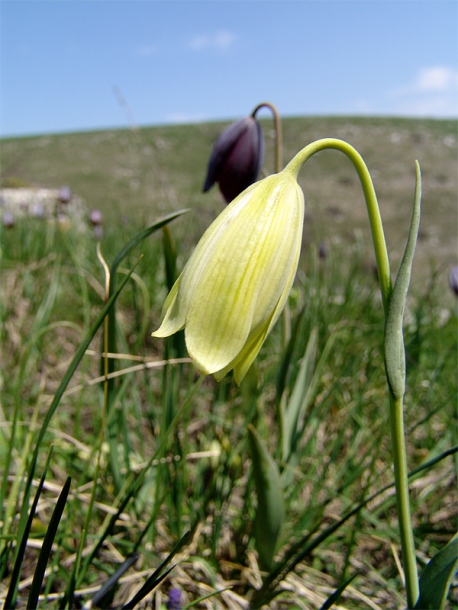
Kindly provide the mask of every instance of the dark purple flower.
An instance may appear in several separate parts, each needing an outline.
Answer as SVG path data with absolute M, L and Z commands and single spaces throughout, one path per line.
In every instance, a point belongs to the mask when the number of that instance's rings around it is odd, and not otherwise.
M 167 610 L 182 610 L 182 606 L 181 591 L 177 588 L 172 588 L 169 592 L 169 599 L 167 603 Z
M 217 181 L 227 204 L 257 180 L 263 162 L 264 152 L 264 142 L 260 124 L 254 117 L 248 116 L 232 124 L 223 131 L 214 145 L 209 162 L 203 192 L 207 192 Z
M 449 283 L 450 287 L 456 296 L 458 297 L 458 266 L 453 266 L 450 271 L 449 276 Z

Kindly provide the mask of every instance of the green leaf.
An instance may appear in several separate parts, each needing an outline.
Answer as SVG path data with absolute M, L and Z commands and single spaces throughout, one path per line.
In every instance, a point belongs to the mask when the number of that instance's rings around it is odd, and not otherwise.
M 309 395 L 308 391 L 313 371 L 316 356 L 318 337 L 318 332 L 316 328 L 313 328 L 310 334 L 305 353 L 302 359 L 297 376 L 296 382 L 286 410 L 285 433 L 285 445 L 283 448 L 283 460 L 288 461 L 292 454 L 295 452 L 298 438 L 298 432 L 299 424 L 308 405 L 308 401 Z
M 419 580 L 420 592 L 420 596 L 415 606 L 415 610 L 441 610 L 445 607 L 445 603 L 452 579 L 457 572 L 458 566 L 458 534 L 456 534 L 445 547 L 434 556 L 424 569 Z
M 151 234 L 166 225 L 170 222 L 189 211 L 188 209 L 183 209 L 172 213 L 154 222 L 143 229 L 132 238 L 120 251 L 113 262 L 110 270 L 111 276 L 114 276 L 118 266 L 127 255 L 146 238 Z
M 255 537 L 261 568 L 269 570 L 272 563 L 278 538 L 284 517 L 284 509 L 283 492 L 278 467 L 261 438 L 253 426 L 249 425 L 248 427 L 252 458 L 253 472 L 258 504 L 255 525 Z
M 410 280 L 413 259 L 415 251 L 421 214 L 421 175 L 419 166 L 417 161 L 416 166 L 416 185 L 413 211 L 407 244 L 400 266 L 395 284 L 389 301 L 386 319 L 384 347 L 385 351 L 385 363 L 387 378 L 391 392 L 396 399 L 402 398 L 405 391 L 405 353 L 403 335 L 403 320 L 406 301 Z

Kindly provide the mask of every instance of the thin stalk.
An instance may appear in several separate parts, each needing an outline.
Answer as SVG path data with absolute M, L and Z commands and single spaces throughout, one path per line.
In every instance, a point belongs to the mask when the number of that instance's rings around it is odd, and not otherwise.
M 408 475 L 405 440 L 403 416 L 403 398 L 396 399 L 390 394 L 390 422 L 392 446 L 397 508 L 402 552 L 402 557 L 405 579 L 408 609 L 414 607 L 419 595 L 418 576 L 411 519 L 409 498 Z
M 283 167 L 282 154 L 283 147 L 282 130 L 281 119 L 277 109 L 274 105 L 269 102 L 262 102 L 256 106 L 251 115 L 254 119 L 256 114 L 260 109 L 266 107 L 273 113 L 275 132 L 275 172 L 277 173 L 281 171 Z
M 409 493 L 407 471 L 407 461 L 403 417 L 403 396 L 394 396 L 387 377 L 390 394 L 390 421 L 397 506 L 405 581 L 408 608 L 413 608 L 419 595 L 418 575 L 409 501 Z M 361 155 L 350 145 L 344 141 L 332 138 L 327 138 L 316 141 L 307 146 L 295 156 L 285 169 L 290 172 L 296 177 L 303 164 L 314 154 L 326 149 L 334 149 L 344 153 L 350 160 L 354 166 L 361 181 L 369 217 L 385 317 L 387 321 L 390 303 L 393 292 L 388 254 L 378 202 L 370 173 Z

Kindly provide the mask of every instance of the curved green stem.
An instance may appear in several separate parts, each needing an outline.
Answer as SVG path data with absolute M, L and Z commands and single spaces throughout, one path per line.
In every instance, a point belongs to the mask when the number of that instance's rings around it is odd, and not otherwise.
M 312 143 L 299 152 L 285 168 L 296 176 L 306 160 L 316 153 L 326 149 L 334 149 L 343 152 L 353 164 L 357 172 L 361 182 L 366 202 L 372 234 L 385 315 L 387 311 L 392 289 L 389 262 L 381 217 L 375 191 L 369 171 L 361 155 L 350 145 L 342 140 L 331 138 L 325 138 Z
M 407 471 L 407 460 L 403 416 L 403 391 L 395 395 L 387 375 L 390 397 L 390 422 L 399 527 L 408 608 L 414 607 L 419 594 L 418 576 L 409 502 L 409 493 Z M 319 140 L 307 146 L 295 156 L 285 169 L 296 177 L 301 167 L 313 154 L 326 149 L 334 149 L 343 152 L 353 164 L 361 181 L 369 217 L 377 265 L 385 317 L 387 321 L 390 311 L 390 304 L 393 293 L 388 255 L 377 198 L 369 171 L 360 154 L 349 144 L 338 139 L 328 138 Z M 418 230 L 420 193 L 419 186 L 419 169 L 417 169 L 416 207 L 414 229 Z M 401 286 L 407 293 L 408 278 Z M 402 357 L 404 357 L 404 345 L 401 335 L 402 349 Z M 409 265 L 414 251 L 410 252 Z M 402 318 L 400 331 L 402 336 Z M 399 308 L 403 312 L 403 304 Z
M 282 128 L 280 116 L 277 109 L 274 105 L 269 102 L 262 102 L 256 106 L 251 115 L 254 119 L 257 112 L 264 107 L 269 108 L 273 115 L 275 127 L 275 172 L 277 173 L 281 171 L 283 166 L 282 153 L 283 144 L 282 139 Z

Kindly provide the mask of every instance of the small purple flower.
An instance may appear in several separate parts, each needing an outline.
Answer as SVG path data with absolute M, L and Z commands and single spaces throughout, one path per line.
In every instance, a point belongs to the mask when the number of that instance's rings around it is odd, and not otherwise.
M 458 298 L 458 266 L 453 266 L 450 271 L 449 274 L 449 284 L 451 289 Z
M 42 204 L 39 202 L 34 202 L 30 208 L 30 212 L 31 216 L 35 218 L 40 219 L 44 217 L 44 210 Z
M 10 229 L 14 227 L 15 221 L 13 213 L 9 210 L 6 210 L 3 215 L 2 222 L 3 226 L 8 229 Z
M 61 203 L 65 204 L 69 203 L 69 202 L 71 198 L 71 192 L 69 187 L 67 186 L 62 186 L 60 190 L 58 195 L 58 199 Z
M 92 209 L 89 215 L 89 219 L 91 223 L 94 227 L 102 224 L 102 215 L 101 211 L 97 209 Z
M 264 142 L 260 124 L 252 115 L 239 120 L 228 127 L 221 133 L 214 146 L 209 161 L 203 192 L 206 192 L 217 182 L 226 202 L 230 202 L 249 186 L 257 180 L 263 162 L 264 152 Z
M 182 610 L 182 600 L 181 591 L 177 588 L 172 588 L 169 592 L 169 599 L 167 603 L 167 610 Z

